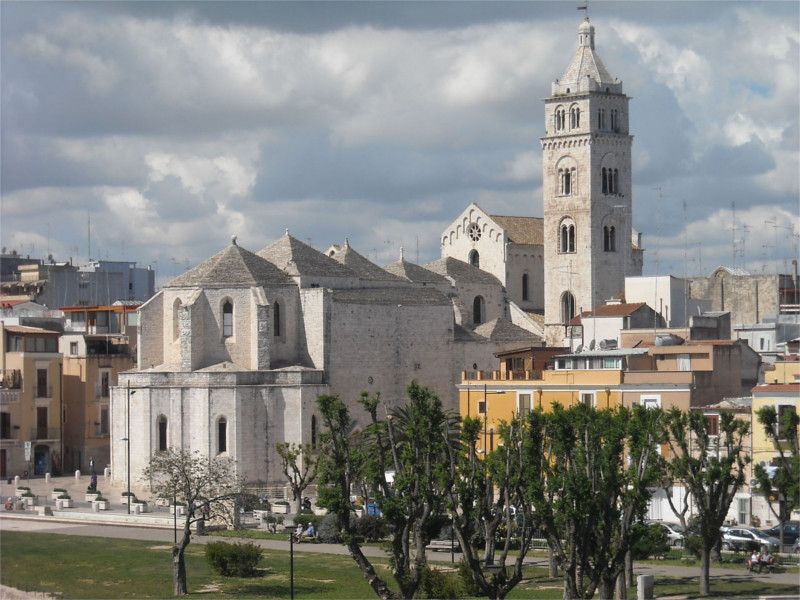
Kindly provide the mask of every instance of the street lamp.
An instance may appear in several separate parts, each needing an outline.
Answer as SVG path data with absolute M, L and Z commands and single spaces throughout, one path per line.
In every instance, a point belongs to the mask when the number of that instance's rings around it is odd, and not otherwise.
M 127 385 L 127 397 L 126 420 L 127 437 L 123 438 L 122 441 L 126 441 L 127 447 L 127 459 L 126 463 L 127 479 L 127 514 L 130 515 L 131 495 L 131 467 L 130 463 L 131 459 L 130 448 L 130 401 L 131 395 L 135 394 L 137 390 L 131 391 L 130 386 L 130 381 L 128 378 Z
M 294 536 L 293 525 L 286 525 L 285 528 L 289 532 L 290 552 L 290 600 L 294 600 Z

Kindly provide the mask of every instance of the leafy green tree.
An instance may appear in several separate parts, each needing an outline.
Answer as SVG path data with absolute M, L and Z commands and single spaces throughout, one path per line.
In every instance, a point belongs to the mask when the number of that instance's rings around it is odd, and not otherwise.
M 745 480 L 745 466 L 750 460 L 744 450 L 744 440 L 749 430 L 749 423 L 737 419 L 729 412 L 721 412 L 717 438 L 710 435 L 706 416 L 699 411 L 683 412 L 674 408 L 667 413 L 668 444 L 672 455 L 666 463 L 667 471 L 672 480 L 682 482 L 690 494 L 696 512 L 701 564 L 700 595 L 708 595 L 710 590 L 710 562 L 712 549 L 720 543 L 720 531 L 732 501 Z
M 182 533 L 172 550 L 174 595 L 184 595 L 188 593 L 185 552 L 191 540 L 191 526 L 199 521 L 213 520 L 232 523 L 234 519 L 233 508 L 237 497 L 243 492 L 243 482 L 235 475 L 235 462 L 229 458 L 218 456 L 210 458 L 197 452 L 190 452 L 177 448 L 170 448 L 165 451 L 154 454 L 143 474 L 143 479 L 148 479 L 155 497 L 171 502 L 175 501 L 186 504 Z
M 310 444 L 278 443 L 276 447 L 276 451 L 281 461 L 281 468 L 292 492 L 292 513 L 300 514 L 303 491 L 314 482 L 317 471 L 317 458 Z
M 477 442 L 482 426 L 480 419 L 465 418 L 462 423 L 460 447 L 448 446 L 452 485 L 449 489 L 449 505 L 453 528 L 462 550 L 464 561 L 476 586 L 491 599 L 504 598 L 521 581 L 523 564 L 530 547 L 535 528 L 533 508 L 527 496 L 525 461 L 525 440 L 528 427 L 526 421 L 516 418 L 509 423 L 502 423 L 499 429 L 501 444 L 481 461 L 478 457 Z M 479 529 L 484 537 L 483 560 L 471 543 Z M 518 552 L 509 570 L 508 559 L 513 539 L 519 540 Z M 497 556 L 498 536 L 501 546 Z
M 428 389 L 413 383 L 407 389 L 408 401 L 405 405 L 391 410 L 384 419 L 378 417 L 379 397 L 363 394 L 360 401 L 370 417 L 370 425 L 354 437 L 354 423 L 345 404 L 334 396 L 321 396 L 318 400 L 324 428 L 321 438 L 324 446 L 319 468 L 320 486 L 318 503 L 336 513 L 348 549 L 370 585 L 380 598 L 398 597 L 376 573 L 369 560 L 364 556 L 353 530 L 350 501 L 351 490 L 360 486 L 366 489 L 383 514 L 392 533 L 390 542 L 392 573 L 400 589 L 399 598 L 413 598 L 427 569 L 426 548 L 444 516 L 446 492 L 451 484 L 447 464 L 448 446 L 458 443 L 457 417 L 443 410 L 440 400 Z M 386 475 L 390 472 L 394 473 L 392 481 Z
M 778 413 L 773 406 L 765 406 L 757 411 L 757 417 L 767 437 L 772 443 L 777 453 L 772 463 L 776 468 L 772 477 L 761 464 L 755 464 L 754 471 L 760 493 L 767 499 L 770 509 L 781 525 L 781 547 L 784 543 L 784 525 L 790 520 L 791 514 L 800 504 L 800 437 L 798 437 L 798 426 L 800 419 L 795 408 Z
M 662 440 L 661 411 L 637 407 L 630 409 L 597 410 L 580 404 L 567 408 L 555 404 L 551 413 L 532 412 L 529 421 L 527 476 L 529 495 L 549 544 L 564 575 L 564 598 L 590 598 L 598 591 L 601 598 L 611 598 L 625 566 L 625 557 L 630 548 L 633 524 L 642 517 L 651 496 L 650 488 L 661 478 L 661 462 L 658 456 L 658 443 Z M 626 592 L 624 586 L 620 591 L 624 598 Z

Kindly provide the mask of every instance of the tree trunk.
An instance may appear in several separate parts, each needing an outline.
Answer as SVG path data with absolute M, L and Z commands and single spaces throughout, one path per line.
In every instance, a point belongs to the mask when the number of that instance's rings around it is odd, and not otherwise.
M 298 490 L 293 490 L 293 496 L 291 504 L 291 512 L 296 515 L 300 514 L 301 508 L 302 495 L 302 491 Z
M 580 597 L 578 593 L 578 588 L 575 576 L 576 575 L 574 569 L 572 571 L 565 570 L 564 577 L 564 587 L 563 600 L 574 600 Z
M 612 600 L 614 595 L 615 579 L 610 579 L 603 577 L 598 584 L 598 591 L 600 600 Z
M 701 596 L 708 596 L 710 589 L 710 549 L 704 544 L 701 550 L 701 572 L 700 577 L 699 592 Z
M 627 600 L 627 592 L 626 577 L 626 573 L 619 573 L 616 584 L 616 593 L 615 598 L 618 600 Z
M 711 560 L 718 563 L 721 562 L 721 548 L 722 540 L 720 535 L 717 539 L 712 547 L 710 555 Z
M 173 577 L 174 596 L 180 596 L 188 594 L 187 577 L 184 556 L 185 547 L 182 542 L 180 544 L 173 546 L 172 551 Z
M 556 558 L 555 553 L 551 548 L 550 550 L 549 556 L 548 573 L 548 578 L 554 579 L 558 577 L 558 567 Z
M 625 582 L 627 588 L 632 588 L 634 585 L 634 576 L 633 563 L 632 552 L 630 549 L 626 552 L 625 559 Z
M 387 584 L 377 575 L 373 567 L 369 561 L 364 555 L 358 543 L 351 540 L 347 545 L 351 555 L 362 572 L 365 578 L 374 591 L 381 600 L 395 600 L 399 596 L 388 588 Z

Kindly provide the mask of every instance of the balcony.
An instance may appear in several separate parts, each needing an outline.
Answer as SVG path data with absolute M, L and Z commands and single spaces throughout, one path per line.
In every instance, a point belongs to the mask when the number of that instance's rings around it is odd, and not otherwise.
M 52 440 L 56 440 L 60 439 L 60 429 L 56 427 L 35 427 L 30 430 L 30 439 L 39 441 Z
M 690 371 L 654 371 L 644 370 L 640 371 L 624 371 L 624 383 L 629 384 L 676 384 L 691 385 L 693 382 L 693 373 Z
M 36 399 L 48 399 L 52 398 L 52 385 L 37 385 L 35 389 L 36 389 Z
M 17 435 L 18 428 L 10 428 L 0 432 L 0 440 L 6 441 L 7 440 L 16 440 L 18 437 L 18 433 Z
M 105 386 L 101 384 L 95 384 L 94 389 L 94 397 L 97 399 L 108 399 L 110 396 L 110 386 L 107 385 Z
M 19 402 L 22 393 L 22 389 L 10 389 L 0 388 L 0 405 L 6 405 Z
M 20 390 L 22 387 L 22 374 L 20 369 L 8 369 L 6 370 L 0 370 L 0 388 L 5 389 L 15 389 Z
M 104 427 L 100 425 L 94 425 L 94 433 L 96 438 L 105 438 L 109 437 L 109 427 L 107 426 Z

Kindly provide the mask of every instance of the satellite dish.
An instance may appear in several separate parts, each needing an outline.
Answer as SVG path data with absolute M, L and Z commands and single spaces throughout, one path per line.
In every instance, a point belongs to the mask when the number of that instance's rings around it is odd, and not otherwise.
M 583 351 L 583 344 L 579 344 L 575 351 L 577 353 L 579 353 Z
M 596 340 L 592 339 L 589 345 L 589 349 L 590 351 L 595 349 L 595 341 Z
M 599 348 L 602 350 L 605 350 L 606 348 L 606 342 L 605 340 L 601 340 L 599 344 Z

